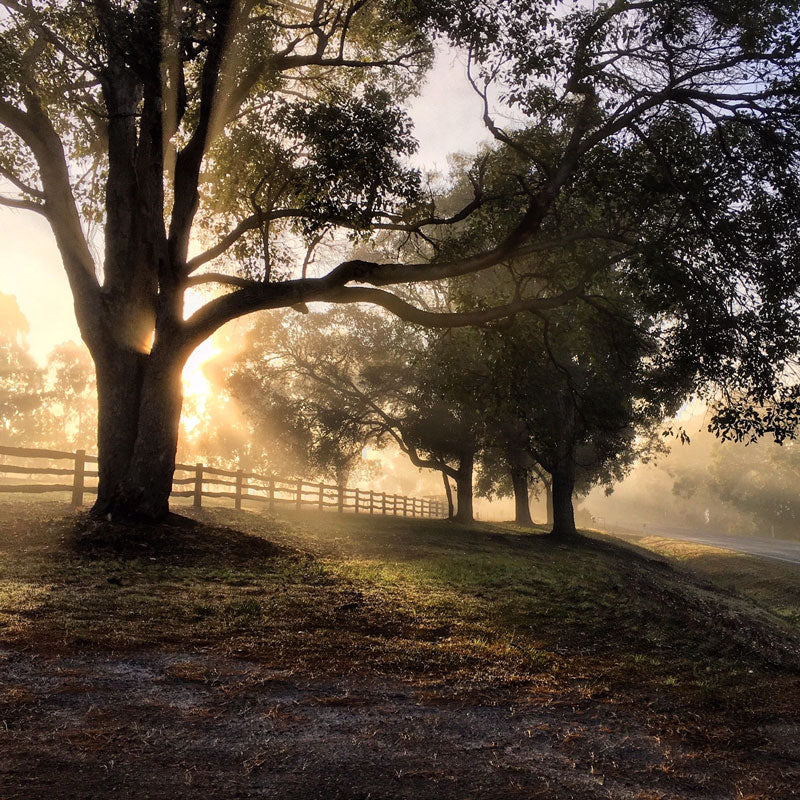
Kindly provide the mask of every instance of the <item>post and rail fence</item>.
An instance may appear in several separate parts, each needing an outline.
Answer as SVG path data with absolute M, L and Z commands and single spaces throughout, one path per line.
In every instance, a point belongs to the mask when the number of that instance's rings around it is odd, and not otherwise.
M 344 487 L 299 479 L 287 479 L 240 470 L 226 470 L 198 463 L 194 465 L 176 464 L 172 497 L 190 498 L 194 507 L 202 507 L 203 498 L 230 499 L 238 511 L 244 502 L 265 504 L 272 510 L 278 506 L 291 507 L 297 510 L 312 508 L 345 512 L 413 517 L 437 518 L 446 516 L 446 505 L 439 499 L 410 497 L 364 489 Z M 0 483 L 0 493 L 70 493 L 72 506 L 83 506 L 85 495 L 97 493 L 97 457 L 80 450 L 74 452 L 0 445 L 0 476 L 19 476 L 16 483 Z M 45 482 L 51 475 L 53 480 L 71 480 L 70 484 Z M 53 462 L 67 462 L 67 466 L 52 466 Z M 11 464 L 8 458 L 24 462 Z

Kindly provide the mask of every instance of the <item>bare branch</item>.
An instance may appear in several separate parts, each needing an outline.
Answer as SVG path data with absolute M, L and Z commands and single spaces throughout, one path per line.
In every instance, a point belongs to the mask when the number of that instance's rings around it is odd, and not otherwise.
M 33 202 L 29 200 L 4 196 L 0 195 L 0 205 L 12 208 L 36 212 L 46 217 L 48 216 L 46 208 L 43 204 Z
M 39 190 L 33 188 L 22 181 L 19 177 L 9 170 L 8 170 L 0 166 L 0 175 L 10 182 L 18 189 L 26 194 L 40 199 L 44 199 L 44 194 Z
M 263 222 L 289 218 L 313 220 L 326 223 L 332 226 L 353 229 L 362 228 L 347 220 L 330 217 L 319 217 L 300 208 L 285 208 L 266 212 L 256 213 L 246 218 L 209 249 L 188 260 L 186 274 L 190 274 L 204 264 L 222 255 L 246 233 L 259 227 Z M 438 217 L 434 215 L 404 222 L 400 216 L 383 217 L 392 220 L 387 222 L 374 222 L 370 227 L 376 230 L 389 230 L 403 232 L 420 233 L 423 227 L 451 225 L 464 220 L 484 203 L 485 199 L 476 185 L 476 195 L 463 209 L 449 217 Z

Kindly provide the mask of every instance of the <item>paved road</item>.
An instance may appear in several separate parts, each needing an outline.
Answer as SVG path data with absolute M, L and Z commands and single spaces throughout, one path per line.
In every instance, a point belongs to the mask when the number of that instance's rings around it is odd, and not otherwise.
M 727 536 L 716 534 L 694 533 L 686 530 L 664 527 L 648 526 L 647 530 L 640 533 L 623 533 L 617 534 L 631 539 L 649 536 L 656 536 L 694 542 L 706 545 L 768 558 L 800 566 L 800 542 L 791 542 L 784 540 L 763 539 L 752 537 Z

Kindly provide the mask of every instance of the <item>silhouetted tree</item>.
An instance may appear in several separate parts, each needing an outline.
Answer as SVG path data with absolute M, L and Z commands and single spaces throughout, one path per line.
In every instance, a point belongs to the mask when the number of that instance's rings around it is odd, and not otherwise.
M 159 2 L 4 0 L 0 32 L 0 173 L 17 194 L 0 197 L 2 204 L 42 214 L 50 223 L 71 286 L 78 324 L 96 365 L 99 404 L 99 488 L 95 513 L 159 518 L 168 510 L 181 407 L 180 373 L 192 349 L 226 322 L 249 312 L 319 301 L 376 303 L 411 321 L 445 326 L 483 322 L 523 309 L 547 309 L 583 293 L 586 281 L 564 274 L 551 285 L 501 304 L 451 316 L 437 316 L 380 287 L 446 278 L 488 269 L 525 247 L 546 247 L 541 228 L 576 174 L 600 149 L 638 138 L 649 144 L 651 130 L 674 120 L 677 145 L 703 131 L 718 138 L 717 153 L 738 171 L 744 193 L 767 180 L 778 197 L 786 182 L 774 178 L 781 169 L 791 176 L 797 116 L 797 8 L 794 2 L 712 4 L 693 0 L 556 5 L 549 0 L 423 1 L 377 0 L 322 0 L 308 5 L 204 0 L 179 5 Z M 491 76 L 504 85 L 506 103 L 536 126 L 562 132 L 547 148 L 508 137 L 486 113 L 488 128 L 520 155 L 525 202 L 510 227 L 488 247 L 455 258 L 396 262 L 391 257 L 342 261 L 317 278 L 308 276 L 298 239 L 314 242 L 321 233 L 397 229 L 420 235 L 441 216 L 422 196 L 419 177 L 402 162 L 414 147 L 408 120 L 396 105 L 418 84 L 431 55 L 430 37 L 442 34 L 471 49 L 479 91 Z M 735 253 L 717 268 L 720 281 L 751 287 L 776 308 L 795 288 L 794 278 L 767 299 L 759 275 Z M 680 291 L 683 304 L 710 306 L 693 269 L 676 263 L 676 272 L 662 279 L 663 291 Z M 666 178 L 688 190 L 697 166 L 677 148 L 656 148 Z M 742 129 L 775 154 L 775 171 L 754 176 L 735 134 Z M 200 283 L 227 287 L 186 319 L 185 292 Z M 105 257 L 97 263 L 84 231 L 102 223 Z M 457 219 L 488 201 L 475 174 L 475 192 Z M 700 209 L 695 217 L 713 230 L 716 222 Z M 190 257 L 190 241 L 203 242 L 207 249 Z M 217 271 L 198 272 L 216 261 Z
M 45 366 L 46 386 L 46 411 L 49 443 L 53 446 L 72 450 L 80 448 L 93 452 L 96 448 L 97 418 L 97 401 L 94 371 L 90 355 L 84 346 L 73 342 L 65 342 L 55 348 L 49 355 Z

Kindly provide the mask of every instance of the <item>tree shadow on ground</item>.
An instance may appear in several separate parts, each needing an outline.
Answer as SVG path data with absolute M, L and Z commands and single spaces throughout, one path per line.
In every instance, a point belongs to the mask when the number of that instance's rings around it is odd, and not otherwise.
M 148 558 L 173 566 L 199 566 L 210 563 L 232 567 L 252 567 L 266 560 L 300 555 L 299 551 L 272 542 L 262 536 L 252 535 L 229 526 L 209 524 L 173 513 L 162 523 L 123 524 L 94 519 L 84 513 L 76 518 L 70 535 L 65 538 L 65 548 L 78 557 L 94 560 L 113 558 L 123 561 L 135 559 Z

